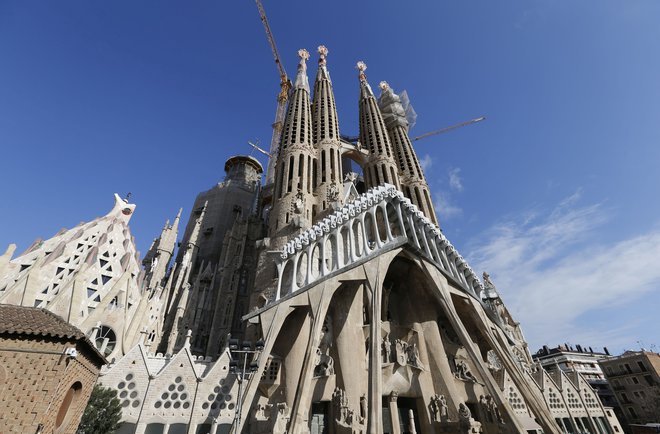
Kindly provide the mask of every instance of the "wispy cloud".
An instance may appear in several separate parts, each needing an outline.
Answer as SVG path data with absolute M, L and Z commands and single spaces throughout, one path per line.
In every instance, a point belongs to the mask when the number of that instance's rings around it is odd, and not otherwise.
M 451 189 L 455 191 L 462 192 L 463 188 L 462 181 L 459 174 L 460 174 L 461 168 L 451 168 L 448 173 L 449 181 L 449 185 Z
M 432 165 L 432 158 L 429 154 L 425 154 L 420 161 L 420 165 L 421 165 L 423 171 L 426 173 L 428 172 Z
M 608 220 L 609 210 L 602 204 L 579 206 L 580 192 L 563 201 L 548 213 L 530 212 L 518 219 L 510 219 L 493 226 L 477 241 L 473 241 L 468 256 L 475 269 L 489 271 L 513 315 L 521 322 L 524 330 L 533 345 L 562 343 L 569 339 L 590 338 L 594 345 L 612 345 L 619 342 L 633 342 L 637 340 L 627 327 L 636 319 L 631 309 L 618 311 L 615 317 L 601 322 L 593 318 L 616 303 L 630 302 L 660 286 L 660 228 L 622 240 L 606 243 L 595 241 L 594 231 Z
M 434 206 L 436 213 L 441 221 L 446 221 L 456 217 L 462 216 L 463 212 L 462 208 L 453 203 L 450 195 L 441 191 L 434 196 Z

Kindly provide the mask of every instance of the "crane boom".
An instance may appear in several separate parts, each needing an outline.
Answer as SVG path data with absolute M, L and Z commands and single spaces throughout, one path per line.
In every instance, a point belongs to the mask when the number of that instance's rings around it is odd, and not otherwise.
M 265 11 L 262 4 L 260 0 L 255 0 L 259 11 L 260 18 L 264 27 L 269 44 L 276 64 L 281 77 L 286 78 L 287 76 L 286 72 L 282 63 L 280 59 L 279 53 L 272 34 L 267 18 Z
M 414 138 L 413 141 L 417 141 L 424 138 L 431 136 L 440 134 L 459 128 L 485 120 L 485 116 L 477 118 L 440 129 L 423 134 Z
M 271 184 L 274 180 L 276 162 L 279 151 L 279 145 L 285 113 L 286 106 L 292 85 L 281 61 L 277 47 L 269 25 L 265 11 L 260 0 L 255 0 L 264 29 L 266 33 L 267 39 L 280 75 L 280 91 L 277 98 L 277 106 L 275 120 L 272 125 L 273 131 L 270 148 L 265 184 Z

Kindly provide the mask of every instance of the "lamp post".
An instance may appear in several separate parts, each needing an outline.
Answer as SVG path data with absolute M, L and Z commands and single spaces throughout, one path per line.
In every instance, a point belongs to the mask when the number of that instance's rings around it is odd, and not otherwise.
M 264 346 L 263 340 L 258 340 L 254 347 L 251 342 L 245 340 L 239 348 L 239 339 L 229 339 L 229 347 L 231 358 L 229 365 L 229 372 L 235 374 L 238 380 L 239 386 L 236 409 L 233 428 L 232 432 L 236 434 L 240 433 L 241 417 L 242 413 L 243 387 L 244 380 L 248 380 L 258 369 L 258 354 L 263 350 Z M 252 361 L 248 364 L 248 358 L 252 357 Z M 241 362 L 241 369 L 239 372 L 239 362 Z

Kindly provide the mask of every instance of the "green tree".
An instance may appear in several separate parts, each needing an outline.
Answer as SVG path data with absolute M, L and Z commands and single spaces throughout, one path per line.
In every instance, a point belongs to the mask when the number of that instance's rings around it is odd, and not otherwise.
M 92 392 L 88 403 L 83 415 L 76 434 L 113 434 L 119 427 L 119 422 L 121 419 L 121 407 L 119 399 L 117 397 L 117 392 L 113 389 L 104 387 L 96 384 Z

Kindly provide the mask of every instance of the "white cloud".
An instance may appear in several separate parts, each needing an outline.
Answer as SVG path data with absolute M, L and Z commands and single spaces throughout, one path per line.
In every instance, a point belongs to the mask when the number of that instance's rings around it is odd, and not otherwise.
M 448 173 L 449 179 L 449 185 L 451 189 L 455 191 L 461 192 L 463 191 L 463 187 L 461 178 L 460 178 L 459 174 L 461 170 L 460 168 L 451 168 Z
M 461 216 L 463 213 L 463 209 L 451 202 L 451 198 L 449 194 L 441 192 L 433 196 L 435 197 L 434 204 L 435 211 L 441 222 L 452 219 L 452 218 Z
M 430 155 L 429 154 L 425 154 L 420 161 L 420 164 L 424 173 L 428 172 L 432 165 L 432 159 Z
M 660 228 L 627 239 L 608 243 L 593 242 L 593 231 L 607 220 L 607 210 L 600 204 L 578 207 L 579 192 L 564 200 L 548 214 L 526 213 L 523 218 L 497 224 L 485 233 L 480 241 L 473 242 L 469 258 L 475 270 L 488 270 L 512 313 L 521 324 L 533 346 L 546 343 L 553 345 L 572 339 L 592 338 L 593 345 L 612 345 L 619 342 L 634 342 L 640 338 L 632 336 L 629 325 L 637 319 L 631 309 L 618 311 L 616 318 L 597 318 L 601 312 L 615 304 L 629 303 L 660 286 Z

